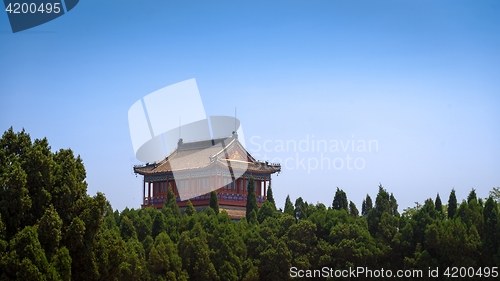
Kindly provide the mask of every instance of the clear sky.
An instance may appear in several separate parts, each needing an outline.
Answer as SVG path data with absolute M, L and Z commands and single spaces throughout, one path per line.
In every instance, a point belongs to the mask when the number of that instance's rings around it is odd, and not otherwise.
M 82 1 L 66 15 L 40 26 L 15 34 L 11 32 L 6 13 L 0 11 L 0 130 L 5 131 L 12 125 L 17 132 L 23 128 L 34 138 L 47 137 L 53 149 L 70 148 L 84 159 L 90 195 L 103 191 L 115 209 L 139 208 L 142 201 L 141 179 L 133 174 L 132 165 L 141 163 L 135 159 L 128 127 L 127 112 L 133 103 L 153 91 L 190 78 L 196 79 L 207 115 L 233 115 L 236 106 L 244 130 L 247 147 L 258 159 L 282 162 L 282 174 L 273 177 L 273 189 L 278 206 L 282 208 L 287 193 L 294 200 L 301 195 L 307 202 L 331 204 L 337 185 L 361 210 L 361 202 L 368 192 L 374 200 L 380 183 L 396 196 L 401 210 L 438 193 L 446 204 L 451 189 L 455 188 L 459 200 L 464 199 L 473 187 L 481 198 L 500 183 L 500 4 L 496 1 L 295 1 L 259 0 L 147 1 L 103 0 L 99 1 Z

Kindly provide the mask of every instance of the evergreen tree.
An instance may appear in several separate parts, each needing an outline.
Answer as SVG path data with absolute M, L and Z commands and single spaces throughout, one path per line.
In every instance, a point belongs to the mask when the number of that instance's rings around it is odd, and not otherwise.
M 137 237 L 138 241 L 142 242 L 146 237 L 151 235 L 152 228 L 152 224 L 155 214 L 157 210 L 153 208 L 147 208 L 139 211 L 139 215 L 133 222 L 137 235 Z M 106 218 L 110 217 L 112 218 L 114 216 L 107 216 Z
M 338 210 L 342 210 L 342 209 L 347 211 L 348 209 L 348 202 L 347 197 L 345 192 L 337 187 L 337 188 L 332 205 L 333 209 Z
M 361 215 L 366 217 L 371 209 L 373 208 L 373 205 L 371 197 L 367 194 L 366 197 L 367 198 L 363 200 L 362 205 L 362 211 Z
M 395 229 L 397 229 L 399 218 L 398 220 L 399 214 L 397 211 L 397 204 L 395 199 L 393 195 L 388 193 L 380 183 L 379 186 L 379 191 L 377 195 L 374 208 L 370 210 L 368 214 L 367 219 L 369 230 L 372 236 L 386 239 L 386 241 L 390 241 Z
M 136 229 L 135 228 L 132 221 L 126 216 L 125 215 L 121 221 L 120 232 L 121 237 L 125 240 L 133 239 L 137 239 Z
M 275 200 L 273 196 L 272 187 L 271 189 L 271 184 L 269 184 L 267 191 L 266 195 L 267 193 L 266 200 L 267 200 L 273 204 L 274 206 L 276 205 Z
M 216 191 L 211 191 L 210 194 L 210 198 L 209 205 L 214 211 L 216 215 L 219 214 L 219 208 L 218 199 Z
M 27 187 L 27 175 L 22 166 L 19 158 L 23 156 L 23 151 L 29 150 L 30 140 L 23 140 L 30 137 L 23 131 L 16 135 L 10 127 L 9 131 L 5 132 L 0 141 L 0 148 L 2 149 L 0 155 L 0 182 L 2 186 L 0 189 L 0 213 L 4 221 L 6 230 L 7 241 L 18 232 L 24 228 L 25 224 L 26 218 L 30 216 L 30 211 L 32 204 L 32 199 L 29 195 L 29 191 Z
M 16 234 L 10 242 L 10 253 L 5 257 L 9 257 L 6 261 L 5 273 L 9 278 L 6 280 L 45 280 L 44 276 L 47 272 L 49 268 L 49 264 L 47 260 L 42 247 L 38 239 L 36 228 L 32 226 L 27 226 Z
M 247 218 L 248 223 L 253 224 L 257 224 L 258 222 L 257 216 L 257 212 L 254 210 L 253 209 Z
M 178 246 L 180 256 L 182 260 L 182 268 L 189 274 L 189 280 L 197 280 L 202 281 L 219 280 L 219 277 L 213 264 L 210 259 L 210 250 L 207 243 L 205 231 L 201 227 L 200 223 L 196 223 L 191 232 L 185 231 L 180 235 L 180 240 Z
M 454 189 L 452 189 L 452 190 L 449 197 L 448 204 L 448 211 L 447 209 L 448 217 L 450 219 L 454 217 L 457 210 L 457 200 Z
M 261 261 L 259 264 L 258 270 L 259 280 L 267 280 L 271 281 L 280 280 L 288 280 L 289 278 L 288 272 L 289 272 L 291 265 L 291 252 L 286 245 L 281 239 L 275 247 L 267 247 L 260 255 Z
M 167 214 L 167 210 L 171 210 L 172 213 L 175 218 L 179 218 L 181 217 L 181 213 L 176 201 L 176 197 L 169 183 L 167 194 L 167 200 L 164 205 L 163 207 L 163 211 L 166 215 Z
M 499 213 L 498 208 L 496 203 L 491 196 L 486 201 L 483 213 L 484 221 L 484 231 L 485 229 L 484 237 L 482 243 L 482 251 L 484 263 L 491 266 L 494 265 L 494 256 L 497 252 L 500 246 L 500 240 L 499 217 Z
M 352 217 L 358 217 L 359 213 L 359 212 L 354 202 L 350 201 L 349 206 L 349 212 Z
M 375 208 L 376 212 L 380 217 L 384 211 L 385 212 L 391 213 L 391 207 L 390 196 L 386 190 L 385 190 L 381 184 L 379 184 L 379 191 L 377 195 L 375 203 Z
M 158 279 L 167 277 L 167 280 L 187 280 L 187 272 L 182 269 L 182 260 L 178 253 L 176 246 L 172 241 L 169 236 L 165 233 L 160 233 L 156 238 L 153 246 L 149 255 L 148 263 L 151 270 L 152 275 L 158 278 Z
M 67 248 L 63 246 L 63 247 L 59 248 L 56 253 L 53 257 L 52 260 L 52 264 L 54 268 L 59 276 L 60 279 L 64 281 L 70 281 L 71 279 L 71 262 L 72 262 L 70 254 Z
M 164 232 L 166 229 L 165 223 L 164 216 L 161 212 L 157 212 L 154 218 L 152 226 L 152 237 L 153 239 L 157 237 L 160 233 Z
M 438 212 L 443 212 L 443 208 L 441 199 L 439 193 L 438 193 L 435 200 L 435 207 Z
M 247 196 L 246 211 L 246 216 L 247 222 L 250 222 L 250 215 L 252 211 L 255 211 L 255 217 L 258 210 L 258 206 L 256 198 L 254 178 L 250 177 L 248 184 L 247 190 L 248 192 Z
M 188 216 L 192 216 L 196 214 L 197 212 L 190 200 L 188 200 L 186 210 L 185 208 L 184 214 Z M 218 201 L 217 203 L 217 208 L 218 206 Z
M 398 216 L 399 218 L 398 206 L 397 201 L 391 192 L 389 200 L 390 209 L 389 214 L 393 216 Z
M 424 244 L 425 231 L 429 225 L 433 224 L 438 216 L 438 212 L 436 210 L 433 200 L 430 198 L 425 201 L 423 206 L 418 210 L 415 213 L 412 217 L 412 221 L 415 225 L 413 229 L 414 233 L 415 243 L 419 243 Z
M 46 210 L 44 214 L 38 223 L 37 231 L 40 243 L 45 251 L 48 260 L 52 259 L 52 255 L 56 253 L 57 249 L 59 248 L 59 244 L 62 238 L 62 221 L 52 205 Z
M 145 257 L 145 252 L 143 246 L 140 242 L 135 239 L 127 241 L 124 261 L 120 264 L 119 269 L 118 280 L 130 281 L 143 280 L 149 280 L 149 275 L 151 275 L 147 268 L 147 263 Z
M 288 194 L 285 201 L 284 212 L 286 214 L 288 214 L 294 217 L 295 216 L 294 211 L 294 206 L 290 199 L 290 197 Z
M 307 218 L 307 206 L 308 208 L 307 202 L 303 202 L 305 201 L 301 198 L 303 197 L 298 197 L 295 202 L 294 216 L 299 222 L 299 220 Z
M 258 219 L 259 223 L 262 223 L 266 218 L 271 217 L 275 214 L 276 210 L 275 207 L 270 201 L 266 200 L 265 200 L 261 208 L 260 207 L 257 213 L 257 221 Z
M 470 204 L 471 202 L 471 201 L 475 200 L 473 201 L 477 201 L 477 197 L 474 187 L 469 194 L 467 198 L 467 203 Z

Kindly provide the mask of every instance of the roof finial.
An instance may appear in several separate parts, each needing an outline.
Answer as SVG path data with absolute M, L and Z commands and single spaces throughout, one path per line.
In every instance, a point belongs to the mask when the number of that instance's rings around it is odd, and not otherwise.
M 237 138 L 236 139 L 238 138 L 237 129 L 237 117 L 236 119 L 237 113 L 237 108 L 235 105 L 235 114 L 234 121 L 235 123 L 234 127 L 234 131 L 232 132 L 233 138 Z

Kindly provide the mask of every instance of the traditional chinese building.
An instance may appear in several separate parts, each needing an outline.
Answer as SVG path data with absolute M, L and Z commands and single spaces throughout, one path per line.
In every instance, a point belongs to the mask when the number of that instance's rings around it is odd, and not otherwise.
M 180 139 L 177 148 L 165 158 L 157 162 L 133 167 L 136 174 L 144 175 L 143 190 L 143 202 L 142 207 L 154 206 L 156 208 L 161 208 L 167 199 L 167 187 L 171 186 L 176 198 L 178 205 L 181 209 L 186 208 L 188 198 L 199 211 L 209 205 L 210 191 L 216 190 L 220 210 L 225 209 L 232 219 L 238 219 L 244 216 L 248 189 L 248 182 L 250 177 L 254 177 L 255 191 L 259 207 L 266 198 L 267 187 L 271 184 L 271 175 L 282 170 L 280 164 L 271 164 L 267 162 L 258 161 L 248 153 L 238 139 L 238 135 L 234 133 L 232 137 L 185 143 Z

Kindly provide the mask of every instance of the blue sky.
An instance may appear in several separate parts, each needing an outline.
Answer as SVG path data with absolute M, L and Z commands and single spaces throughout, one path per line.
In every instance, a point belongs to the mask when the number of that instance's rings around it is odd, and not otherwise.
M 105 1 L 82 1 L 69 13 L 46 24 L 15 34 L 11 32 L 6 13 L 0 14 L 0 128 L 5 131 L 12 125 L 17 132 L 23 127 L 35 138 L 47 137 L 53 149 L 70 148 L 83 157 L 87 171 L 88 193 L 104 192 L 115 209 L 138 208 L 142 201 L 141 179 L 132 174 L 132 165 L 141 163 L 134 157 L 128 126 L 127 113 L 132 104 L 151 92 L 186 79 L 195 78 L 208 115 L 233 115 L 235 106 L 243 126 L 248 149 L 260 160 L 289 160 L 280 175 L 273 178 L 273 189 L 278 205 L 282 207 L 287 193 L 294 200 L 301 195 L 307 202 L 331 204 L 337 185 L 361 209 L 361 202 L 367 193 L 375 198 L 379 182 L 397 198 L 401 210 L 438 193 L 445 203 L 453 187 L 461 201 L 473 187 L 482 198 L 495 186 L 500 186 L 500 79 L 500 4 L 495 1 L 161 1 Z M 349 143 L 376 141 L 379 147 L 370 151 L 332 151 L 277 149 L 279 142 L 299 143 L 304 140 Z M 341 159 L 345 165 L 340 169 L 321 167 L 313 169 L 315 161 Z M 347 169 L 348 157 L 358 161 L 358 168 Z M 263 151 L 264 141 L 270 149 Z

